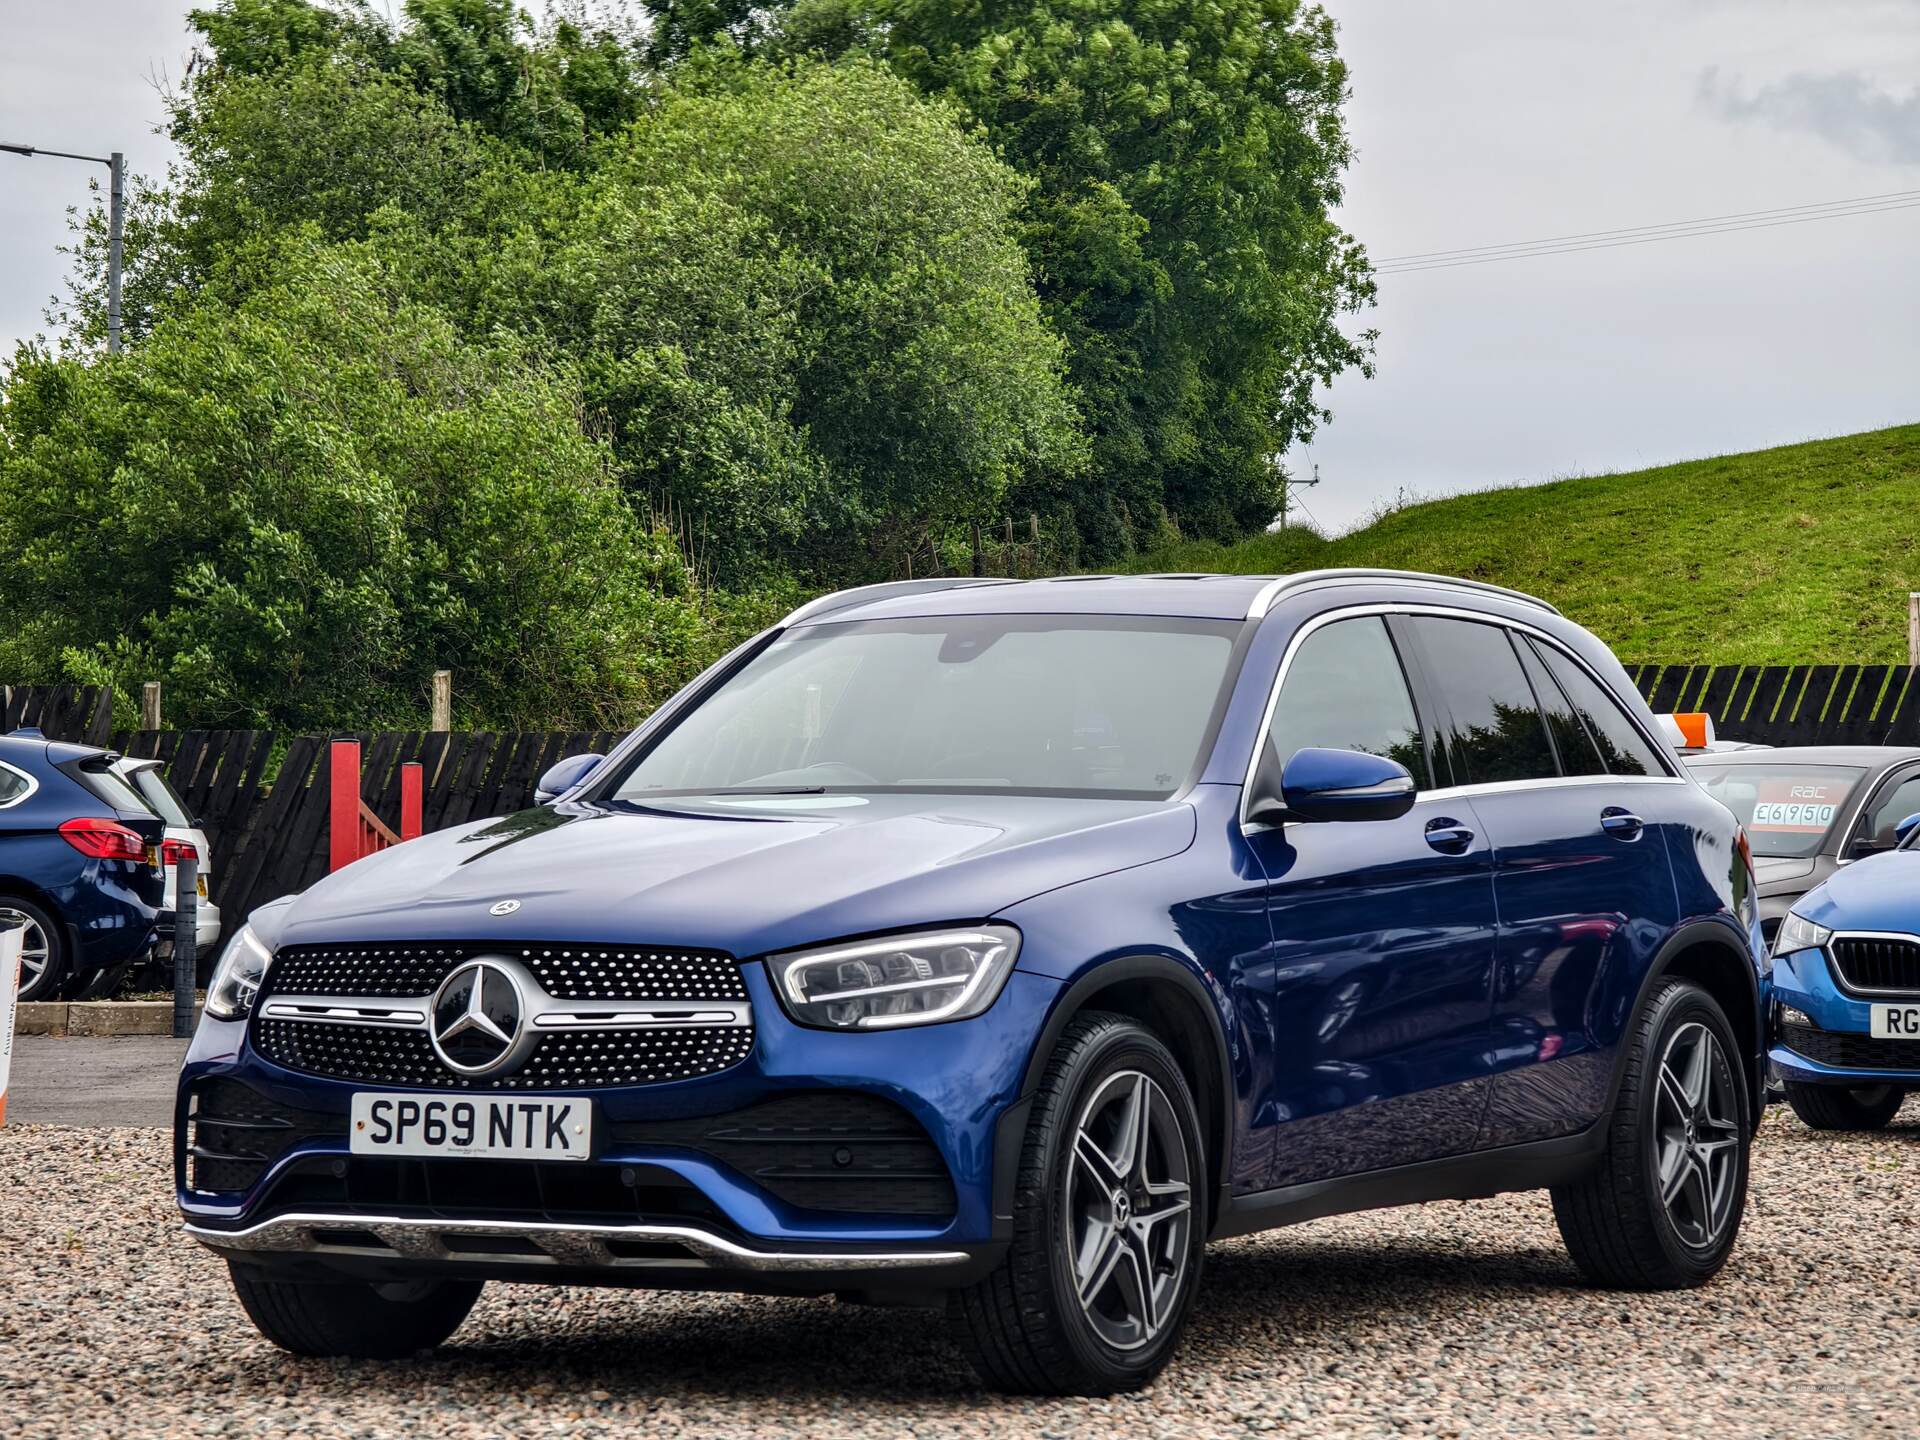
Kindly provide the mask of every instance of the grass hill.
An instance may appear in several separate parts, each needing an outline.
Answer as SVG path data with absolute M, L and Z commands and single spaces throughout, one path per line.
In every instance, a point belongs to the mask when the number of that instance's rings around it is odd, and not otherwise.
M 1920 589 L 1920 424 L 1625 473 L 1474 493 L 1410 506 L 1333 541 L 1303 530 L 1263 535 L 1231 545 L 1180 543 L 1139 558 L 1132 570 L 1278 573 L 1325 566 L 1384 566 L 1451 574 L 1509 585 L 1544 597 L 1605 639 L 1624 660 L 1732 664 L 1905 663 L 1907 592 Z

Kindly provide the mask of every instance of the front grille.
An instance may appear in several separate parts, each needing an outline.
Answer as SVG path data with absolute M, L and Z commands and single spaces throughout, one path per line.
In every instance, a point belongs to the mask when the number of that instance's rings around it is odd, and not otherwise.
M 197 1083 L 191 1096 L 188 1185 L 196 1191 L 233 1192 L 248 1190 L 273 1162 L 302 1140 L 318 1137 L 346 1137 L 346 1117 L 310 1111 L 276 1102 L 245 1084 L 217 1077 Z
M 1781 1040 L 1787 1048 L 1815 1062 L 1840 1069 L 1920 1071 L 1920 1040 L 1877 1039 L 1865 1034 L 1821 1030 L 1801 1025 L 1782 1025 Z
M 1908 939 L 1838 936 L 1831 943 L 1832 966 L 1836 981 L 1842 989 L 1856 993 L 1920 992 L 1920 940 Z
M 558 999 L 696 1001 L 743 1001 L 749 998 L 736 961 L 722 953 L 639 946 L 585 945 L 575 942 L 436 941 L 416 943 L 362 943 L 288 946 L 276 953 L 262 997 L 308 995 L 386 998 L 430 995 L 458 964 L 480 955 L 513 957 L 526 966 L 549 994 Z
M 609 1127 L 618 1145 L 658 1144 L 690 1149 L 709 1155 L 795 1207 L 830 1212 L 948 1217 L 955 1213 L 955 1188 L 936 1145 L 907 1111 L 882 1097 L 851 1092 L 819 1091 L 799 1093 L 719 1116 L 624 1123 Z
M 286 1068 L 339 1079 L 384 1086 L 490 1091 L 505 1090 L 585 1089 L 651 1084 L 699 1077 L 727 1069 L 746 1059 L 753 1046 L 751 1026 L 693 1026 L 641 1031 L 587 1031 L 542 1035 L 522 1069 L 510 1074 L 475 1077 L 458 1075 L 442 1066 L 425 1031 L 362 1025 L 260 1018 L 254 1025 L 254 1045 L 264 1057 Z

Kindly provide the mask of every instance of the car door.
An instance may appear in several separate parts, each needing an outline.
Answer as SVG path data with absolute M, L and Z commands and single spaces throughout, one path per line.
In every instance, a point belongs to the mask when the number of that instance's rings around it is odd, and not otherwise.
M 1410 812 L 1395 820 L 1285 823 L 1248 829 L 1248 841 L 1263 867 L 1273 936 L 1271 974 L 1276 1130 L 1270 1184 L 1276 1187 L 1462 1153 L 1474 1143 L 1488 1085 L 1487 1028 L 1495 934 L 1491 852 L 1470 801 L 1418 796 Z M 1433 788 L 1428 724 L 1419 716 L 1399 653 L 1382 614 L 1328 616 L 1295 642 L 1283 667 L 1256 763 L 1276 767 L 1307 746 L 1362 750 L 1399 759 L 1423 790 Z
M 1426 615 L 1408 622 L 1448 716 L 1444 737 L 1453 780 L 1471 795 L 1493 846 L 1495 895 L 1500 917 L 1492 1006 L 1492 1086 L 1480 1146 L 1486 1148 L 1573 1133 L 1590 1125 L 1604 1107 L 1613 1056 L 1595 1033 L 1613 1033 L 1594 1012 L 1612 994 L 1607 977 L 1638 974 L 1677 917 L 1677 905 L 1661 818 L 1676 780 L 1601 685 L 1578 661 L 1550 641 L 1486 621 Z

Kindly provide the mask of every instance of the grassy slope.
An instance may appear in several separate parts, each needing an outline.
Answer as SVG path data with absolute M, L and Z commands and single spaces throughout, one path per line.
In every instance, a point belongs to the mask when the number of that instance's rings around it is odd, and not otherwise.
M 1259 536 L 1234 545 L 1180 544 L 1141 558 L 1135 569 L 1279 573 L 1317 566 L 1386 566 L 1458 575 L 1509 585 L 1545 597 L 1605 639 L 1627 661 L 1740 663 L 1905 663 L 1907 593 L 1920 588 L 1920 424 L 1635 472 L 1472 494 L 1415 505 L 1332 542 L 1301 531 Z

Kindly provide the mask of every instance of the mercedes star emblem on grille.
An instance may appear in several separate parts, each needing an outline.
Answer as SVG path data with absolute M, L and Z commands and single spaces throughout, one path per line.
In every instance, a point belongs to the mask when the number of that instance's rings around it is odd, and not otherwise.
M 511 1061 L 523 1060 L 534 1037 L 527 1021 L 526 993 L 517 964 L 481 957 L 458 967 L 449 974 L 432 998 L 430 1036 L 434 1051 L 449 1068 L 463 1075 L 484 1075 L 506 1068 Z
M 513 914 L 521 908 L 521 902 L 517 899 L 502 899 L 494 904 L 489 908 L 489 914 L 497 917 Z

